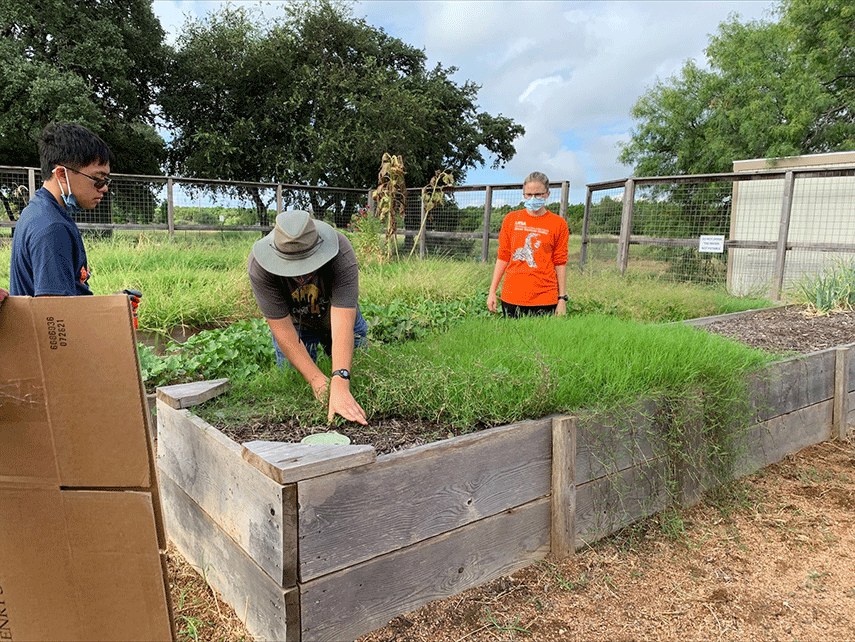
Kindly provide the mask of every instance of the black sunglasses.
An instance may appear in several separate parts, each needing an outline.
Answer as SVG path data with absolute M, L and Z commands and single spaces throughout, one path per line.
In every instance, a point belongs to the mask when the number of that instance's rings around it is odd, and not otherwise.
M 109 177 L 104 178 L 100 178 L 91 176 L 73 168 L 63 166 L 65 169 L 84 176 L 92 180 L 95 188 L 100 189 L 105 186 L 109 186 L 113 179 Z

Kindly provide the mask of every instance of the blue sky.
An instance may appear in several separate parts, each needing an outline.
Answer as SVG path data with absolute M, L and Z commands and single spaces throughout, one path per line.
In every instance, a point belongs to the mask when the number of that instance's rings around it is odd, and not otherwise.
M 618 143 L 628 140 L 633 123 L 628 112 L 640 96 L 658 80 L 666 80 L 678 72 L 689 58 L 705 65 L 704 50 L 721 22 L 736 13 L 742 22 L 775 18 L 771 12 L 779 3 L 768 0 L 644 0 L 630 1 L 434 0 L 369 0 L 353 3 L 353 14 L 426 53 L 429 68 L 438 63 L 459 68 L 454 78 L 458 85 L 470 80 L 482 86 L 477 98 L 481 110 L 510 117 L 525 127 L 527 133 L 515 142 L 517 155 L 501 170 L 481 169 L 468 172 L 465 184 L 520 183 L 531 170 L 544 171 L 553 181 L 570 180 L 570 202 L 584 202 L 585 184 L 628 177 L 632 170 L 618 163 Z M 174 38 L 187 16 L 201 17 L 225 4 L 218 1 L 154 0 L 153 7 L 169 37 Z M 232 5 L 260 6 L 267 15 L 281 14 L 285 1 L 243 2 L 231 1 Z

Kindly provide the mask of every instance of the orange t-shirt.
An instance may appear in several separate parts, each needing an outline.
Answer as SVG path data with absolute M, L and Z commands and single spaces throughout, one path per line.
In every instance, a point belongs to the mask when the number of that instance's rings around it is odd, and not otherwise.
M 548 211 L 539 216 L 533 216 L 524 209 L 511 212 L 504 218 L 499 237 L 498 259 L 507 262 L 500 300 L 510 304 L 528 306 L 538 306 L 553 305 L 557 304 L 558 286 L 555 267 L 567 264 L 569 232 L 566 221 L 561 217 Z

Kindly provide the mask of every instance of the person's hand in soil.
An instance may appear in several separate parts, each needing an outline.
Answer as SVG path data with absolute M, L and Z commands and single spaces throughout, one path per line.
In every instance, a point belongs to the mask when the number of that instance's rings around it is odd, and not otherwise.
M 316 398 L 322 400 L 329 394 L 328 406 L 328 422 L 331 424 L 335 416 L 339 415 L 349 421 L 353 421 L 367 426 L 366 413 L 350 392 L 349 380 L 334 375 L 324 386 L 314 389 Z

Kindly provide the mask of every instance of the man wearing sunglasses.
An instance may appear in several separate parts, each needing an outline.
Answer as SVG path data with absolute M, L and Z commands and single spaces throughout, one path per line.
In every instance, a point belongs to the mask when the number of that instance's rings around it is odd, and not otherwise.
M 10 293 L 14 296 L 71 296 L 92 294 L 88 284 L 90 273 L 82 237 L 71 215 L 78 209 L 94 209 L 108 191 L 113 154 L 102 139 L 81 125 L 60 122 L 48 125 L 39 136 L 39 150 L 43 185 L 31 198 L 21 214 L 15 229 L 11 254 Z

